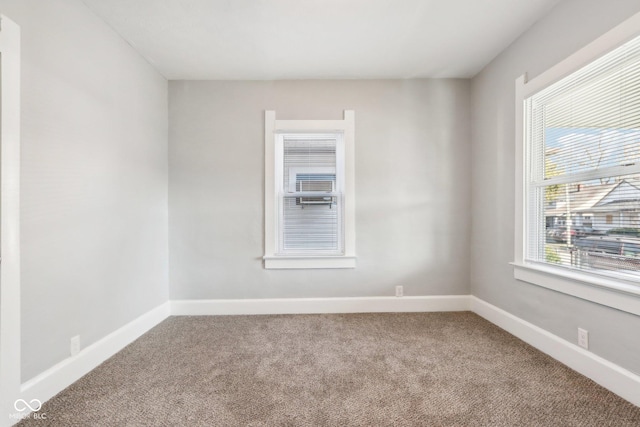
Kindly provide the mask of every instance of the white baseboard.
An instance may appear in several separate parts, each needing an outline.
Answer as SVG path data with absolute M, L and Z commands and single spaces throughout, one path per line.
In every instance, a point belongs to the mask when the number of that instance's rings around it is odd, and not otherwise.
M 487 320 L 585 376 L 637 406 L 640 406 L 640 376 L 559 337 L 547 331 L 517 317 L 476 297 L 470 296 L 471 310 Z
M 36 399 L 45 402 L 156 325 L 171 315 L 227 315 L 250 314 L 283 314 L 405 312 L 472 311 L 503 329 L 547 354 L 634 404 L 640 407 L 640 376 L 631 372 L 482 300 L 470 295 L 452 296 L 320 298 L 221 300 L 176 300 L 167 302 L 150 311 L 83 350 L 76 357 L 70 357 L 22 385 L 19 398 L 29 401 Z
M 21 385 L 21 398 L 26 400 L 37 399 L 43 403 L 73 383 L 149 330 L 170 316 L 170 303 L 166 302 L 144 314 L 136 319 L 80 351 L 77 355 L 66 359 Z
M 241 299 L 193 300 L 171 300 L 171 315 L 246 315 L 269 314 L 303 314 L 336 313 L 398 312 L 470 311 L 470 295 L 452 295 L 450 296 L 415 296 L 393 297 L 359 297 L 325 298 Z

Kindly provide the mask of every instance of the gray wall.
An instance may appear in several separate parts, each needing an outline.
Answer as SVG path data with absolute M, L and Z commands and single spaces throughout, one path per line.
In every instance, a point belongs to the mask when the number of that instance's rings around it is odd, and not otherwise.
M 591 351 L 636 373 L 640 373 L 640 318 L 635 316 L 532 285 L 513 280 L 513 268 L 507 263 L 514 258 L 514 129 L 515 79 L 526 71 L 533 78 L 640 10 L 640 3 L 636 0 L 567 0 L 562 2 L 487 66 L 472 82 L 472 128 L 473 132 L 472 153 L 472 187 L 471 290 L 472 294 L 571 342 L 577 342 L 577 326 L 589 330 Z
M 69 356 L 70 337 L 80 334 L 83 348 L 168 300 L 167 238 L 167 82 L 120 38 L 78 0 L 0 0 L 0 11 L 22 27 L 22 180 L 21 197 L 22 301 L 22 381 L 27 380 Z
M 370 296 L 394 295 L 394 285 L 404 285 L 406 295 L 468 294 L 470 188 L 469 80 L 423 80 L 355 81 L 289 81 L 267 82 L 171 81 L 169 85 L 170 126 L 169 147 L 169 215 L 170 295 L 172 299 L 314 297 Z M 354 109 L 356 116 L 356 239 L 358 266 L 352 270 L 266 271 L 262 265 L 264 225 L 264 112 L 272 108 L 280 119 L 340 119 L 344 109 Z

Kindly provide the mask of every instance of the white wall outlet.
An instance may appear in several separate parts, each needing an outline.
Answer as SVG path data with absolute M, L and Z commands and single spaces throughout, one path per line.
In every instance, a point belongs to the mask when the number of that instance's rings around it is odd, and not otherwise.
M 588 349 L 589 347 L 589 338 L 588 331 L 584 329 L 580 328 L 578 328 L 578 345 L 583 348 Z
M 402 297 L 403 295 L 403 286 L 402 286 L 398 285 L 400 286 L 395 286 L 395 296 L 398 297 Z
M 78 335 L 73 337 L 70 340 L 70 350 L 71 356 L 76 356 L 80 351 L 80 336 Z

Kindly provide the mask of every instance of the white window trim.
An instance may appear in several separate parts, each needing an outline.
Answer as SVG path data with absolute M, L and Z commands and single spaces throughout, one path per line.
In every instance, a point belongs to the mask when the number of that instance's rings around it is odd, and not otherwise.
M 524 120 L 524 100 L 582 67 L 640 34 L 640 12 L 564 60 L 532 80 L 528 80 L 526 74 L 516 79 L 516 94 L 515 115 L 516 119 L 515 138 L 515 181 L 516 185 L 515 204 L 515 253 L 513 265 L 515 279 L 530 283 L 640 316 L 640 283 L 544 264 L 525 261 L 525 199 L 528 173 L 526 159 Z
M 355 113 L 351 110 L 345 110 L 343 120 L 276 120 L 275 111 L 266 110 L 265 115 L 265 254 L 263 258 L 267 269 L 326 268 L 355 268 L 356 264 L 355 243 Z M 313 133 L 334 133 L 339 132 L 343 134 L 344 148 L 344 193 L 343 197 L 344 209 L 344 255 L 336 256 L 301 255 L 291 256 L 277 255 L 277 232 L 276 222 L 278 217 L 277 208 L 277 198 L 275 174 L 276 170 L 276 135 L 280 133 Z

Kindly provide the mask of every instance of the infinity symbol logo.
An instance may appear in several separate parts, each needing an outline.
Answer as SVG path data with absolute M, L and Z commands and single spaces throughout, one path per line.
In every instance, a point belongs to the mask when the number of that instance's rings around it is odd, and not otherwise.
M 23 399 L 19 399 L 14 402 L 14 407 L 17 411 L 22 412 L 26 410 L 27 408 L 31 411 L 32 411 L 36 412 L 40 410 L 42 405 L 40 400 L 36 399 L 32 399 L 29 403 Z

